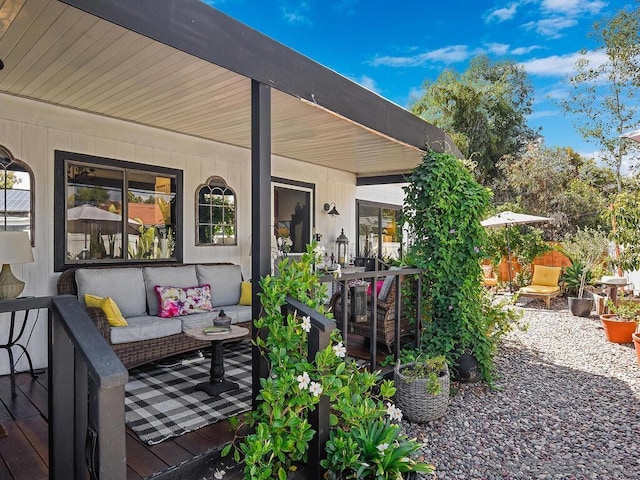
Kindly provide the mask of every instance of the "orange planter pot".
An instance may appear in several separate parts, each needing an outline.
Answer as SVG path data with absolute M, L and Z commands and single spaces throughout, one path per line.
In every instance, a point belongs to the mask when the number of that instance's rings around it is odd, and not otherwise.
M 632 343 L 632 336 L 636 329 L 636 323 L 633 321 L 624 321 L 614 320 L 618 316 L 614 314 L 604 314 L 600 316 L 601 322 L 605 332 L 606 339 L 614 343 Z
M 640 331 L 636 333 L 632 334 L 632 340 L 633 340 L 636 353 L 639 366 L 640 364 Z

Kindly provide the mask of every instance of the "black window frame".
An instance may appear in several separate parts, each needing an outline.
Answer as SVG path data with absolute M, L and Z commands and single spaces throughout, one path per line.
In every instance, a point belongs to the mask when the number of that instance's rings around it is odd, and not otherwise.
M 238 197 L 234 189 L 230 187 L 222 177 L 218 176 L 210 176 L 205 183 L 201 184 L 196 188 L 195 197 L 195 246 L 238 246 L 238 241 L 237 215 L 238 211 Z M 201 207 L 208 205 L 211 208 L 213 204 L 200 203 L 200 194 L 204 188 L 212 189 L 217 188 L 222 190 L 224 196 L 233 196 L 234 200 L 233 207 L 233 242 L 223 241 L 222 243 L 210 242 L 203 242 L 200 238 L 201 216 Z M 229 223 L 222 223 L 216 225 L 229 225 Z M 222 207 L 231 210 L 231 208 L 226 206 L 219 206 Z M 213 223 L 208 223 L 204 225 L 213 225 Z
M 152 165 L 67 151 L 55 150 L 54 155 L 54 271 L 58 272 L 82 266 L 121 265 L 182 263 L 183 259 L 183 197 L 183 170 Z M 175 242 L 173 258 L 150 259 L 131 259 L 127 258 L 117 259 L 97 259 L 69 262 L 66 253 L 66 238 L 67 184 L 66 165 L 67 161 L 93 165 L 97 168 L 108 167 L 139 172 L 147 172 L 162 176 L 175 176 L 176 183 L 175 200 Z M 123 199 L 127 199 L 128 185 L 123 181 Z
M 364 253 L 360 249 L 360 225 L 361 207 L 375 208 L 378 209 L 378 225 L 382 225 L 382 210 L 385 209 L 394 210 L 400 213 L 402 212 L 402 205 L 391 204 L 357 199 L 356 202 L 356 213 L 355 217 L 356 225 L 356 257 L 361 258 L 372 258 L 376 257 L 382 260 L 382 240 L 379 236 L 383 233 L 378 231 L 378 248 L 374 255 L 365 256 Z M 400 248 L 400 257 L 406 253 L 406 246 L 401 235 Z
M 8 148 L 0 144 L 0 151 L 5 153 L 8 160 L 7 165 L 0 165 L 0 169 L 6 173 L 10 168 L 6 168 L 13 164 L 15 165 L 25 173 L 29 175 L 29 235 L 32 248 L 35 246 L 35 177 L 33 171 L 30 166 L 23 161 L 16 158 Z M 0 210 L 0 230 L 8 230 L 7 219 L 9 215 L 7 215 L 8 201 L 7 191 L 12 189 L 7 189 L 3 187 L 0 190 L 2 190 L 4 210 Z

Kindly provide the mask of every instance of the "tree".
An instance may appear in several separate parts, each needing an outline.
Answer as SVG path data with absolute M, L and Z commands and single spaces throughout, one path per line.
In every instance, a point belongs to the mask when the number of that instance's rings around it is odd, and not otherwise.
M 527 115 L 531 114 L 532 86 L 523 67 L 509 61 L 493 62 L 485 56 L 479 56 L 472 60 L 468 69 L 461 75 L 453 70 L 445 70 L 435 82 L 425 82 L 423 95 L 411 107 L 412 111 L 447 132 L 463 154 L 477 163 L 476 175 L 479 180 L 485 184 L 500 173 L 496 166 L 498 161 L 505 155 L 513 155 L 523 150 L 537 135 L 526 123 Z
M 579 132 L 585 140 L 599 146 L 603 162 L 614 170 L 618 193 L 623 190 L 622 169 L 623 160 L 633 151 L 637 151 L 637 144 L 619 137 L 622 133 L 636 127 L 638 107 L 635 98 L 637 89 L 640 84 L 640 58 L 637 47 L 640 42 L 639 30 L 640 8 L 632 11 L 621 10 L 609 20 L 595 23 L 591 35 L 596 39 L 601 51 L 606 57 L 606 62 L 599 65 L 592 60 L 584 50 L 576 65 L 576 73 L 569 79 L 572 90 L 570 97 L 559 104 L 566 113 L 573 115 L 573 122 Z
M 524 212 L 552 217 L 555 221 L 544 230 L 546 240 L 560 240 L 568 233 L 575 233 L 577 228 L 604 226 L 601 216 L 607 207 L 610 195 L 615 188 L 615 181 L 608 168 L 598 167 L 592 159 L 583 158 L 570 148 L 549 148 L 540 143 L 530 145 L 523 155 L 515 157 L 505 157 L 498 165 L 503 174 L 502 180 L 496 184 L 495 190 L 497 203 L 511 202 L 516 204 Z
M 21 183 L 22 179 L 16 176 L 15 173 L 16 172 L 9 171 L 5 172 L 0 172 L 0 189 L 11 189 L 17 184 Z

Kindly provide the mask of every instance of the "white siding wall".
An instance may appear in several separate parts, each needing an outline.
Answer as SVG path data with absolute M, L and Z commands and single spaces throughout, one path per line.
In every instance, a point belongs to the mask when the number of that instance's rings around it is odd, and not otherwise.
M 41 296 L 54 295 L 58 274 L 53 272 L 53 216 L 54 188 L 53 184 L 54 150 L 63 150 L 153 165 L 173 167 L 184 170 L 184 262 L 230 261 L 241 265 L 246 279 L 250 277 L 250 259 L 249 255 L 251 215 L 250 192 L 250 150 L 177 134 L 19 98 L 0 94 L 0 143 L 9 149 L 15 157 L 27 163 L 34 171 L 36 218 L 34 263 L 12 266 L 14 273 L 27 283 L 23 295 Z M 316 232 L 323 234 L 322 243 L 331 250 L 342 227 L 350 239 L 355 239 L 355 177 L 347 173 L 283 158 L 275 157 L 272 162 L 273 176 L 316 184 Z M 238 246 L 195 246 L 195 188 L 213 174 L 223 177 L 238 195 Z M 46 366 L 46 312 L 41 311 L 28 347 L 36 368 Z M 325 202 L 335 202 L 341 215 L 335 218 L 330 217 L 321 209 Z M 0 342 L 4 342 L 8 333 L 8 316 L 0 318 Z M 7 356 L 0 353 L 0 374 L 7 374 L 9 369 Z M 17 365 L 17 371 L 27 369 L 26 361 L 21 360 Z M 31 328 L 31 323 L 26 330 L 25 341 Z

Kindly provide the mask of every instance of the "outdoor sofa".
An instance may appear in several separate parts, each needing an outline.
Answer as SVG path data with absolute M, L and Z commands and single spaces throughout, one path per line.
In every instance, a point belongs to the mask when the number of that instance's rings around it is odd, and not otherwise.
M 209 347 L 210 343 L 197 340 L 182 333 L 189 328 L 211 326 L 213 318 L 222 310 L 231 318 L 232 323 L 250 328 L 252 315 L 250 303 L 250 284 L 243 282 L 240 266 L 228 263 L 206 263 L 202 264 L 179 264 L 167 266 L 132 266 L 75 268 L 64 271 L 57 281 L 58 294 L 76 295 L 80 303 L 86 306 L 85 293 L 100 298 L 102 307 L 86 307 L 89 316 L 127 369 L 171 356 Z M 212 311 L 162 318 L 156 286 L 179 287 L 186 291 L 187 287 L 199 287 L 210 285 Z M 107 319 L 108 306 L 114 304 L 105 299 L 112 299 L 126 321 L 127 326 L 112 326 Z

